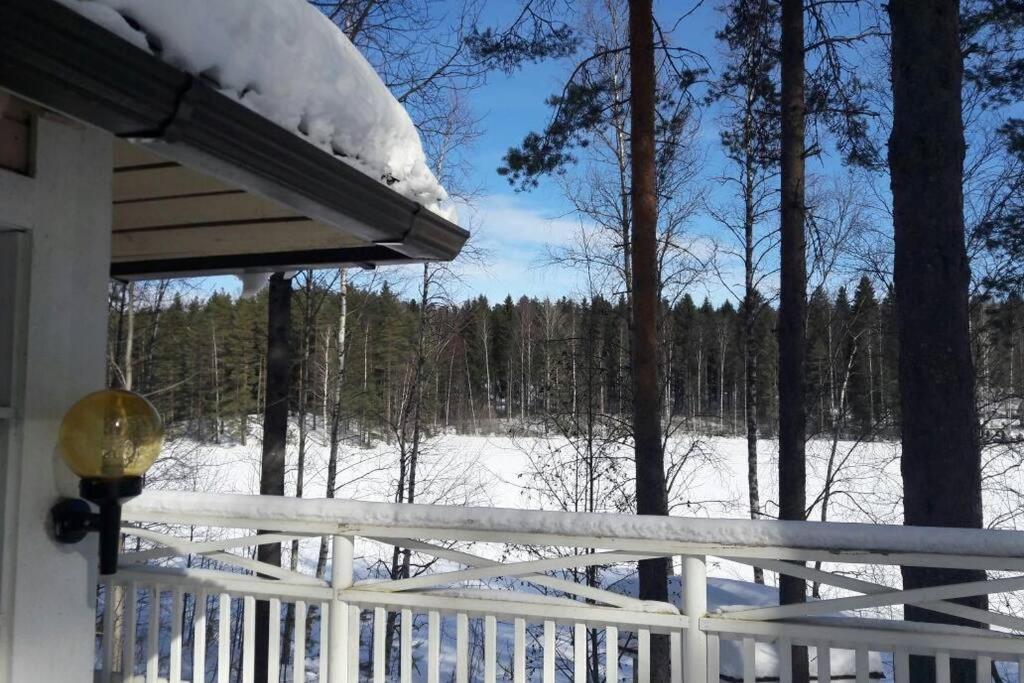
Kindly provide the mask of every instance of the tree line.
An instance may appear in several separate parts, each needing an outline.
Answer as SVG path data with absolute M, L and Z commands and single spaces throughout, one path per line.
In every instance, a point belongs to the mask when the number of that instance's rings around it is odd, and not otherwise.
M 494 304 L 482 297 L 459 303 L 428 303 L 424 361 L 423 427 L 428 435 L 558 431 L 563 425 L 558 416 L 582 414 L 590 400 L 596 413 L 615 419 L 631 411 L 627 309 L 624 300 L 508 298 Z M 152 400 L 175 435 L 206 443 L 245 443 L 261 427 L 256 418 L 265 406 L 267 291 L 246 299 L 219 292 L 204 297 L 173 290 L 170 283 L 133 284 L 132 312 L 126 310 L 129 287 L 118 283 L 111 288 L 108 379 L 112 386 L 129 384 Z M 342 311 L 336 275 L 298 274 L 290 326 L 290 415 L 304 415 L 309 429 L 324 438 L 337 402 L 343 407 L 342 426 L 347 442 L 356 445 L 397 439 L 396 426 L 416 362 L 419 303 L 385 283 L 378 287 L 347 286 L 346 338 L 343 354 L 337 350 Z M 899 438 L 898 352 L 892 296 L 864 276 L 852 288 L 816 289 L 807 300 L 807 381 L 805 392 L 810 436 L 863 440 Z M 660 313 L 663 409 L 665 422 L 687 431 L 745 436 L 748 412 L 745 364 L 748 343 L 744 311 L 728 300 L 716 304 L 685 295 L 675 303 L 663 302 Z M 1004 431 L 1018 418 L 1018 403 L 1024 395 L 1024 304 L 1019 297 L 975 301 L 972 307 L 973 353 L 978 374 L 979 406 L 989 432 Z M 762 439 L 777 433 L 777 309 L 769 303 L 759 303 L 751 351 L 758 363 L 755 419 Z

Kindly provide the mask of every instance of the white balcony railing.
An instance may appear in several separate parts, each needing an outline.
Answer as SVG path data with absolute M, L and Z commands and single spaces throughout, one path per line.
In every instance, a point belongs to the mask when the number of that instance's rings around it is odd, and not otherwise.
M 930 529 L 827 523 L 694 519 L 403 505 L 181 493 L 146 493 L 125 508 L 127 542 L 121 570 L 100 592 L 98 681 L 330 682 L 439 680 L 646 681 L 651 677 L 651 637 L 666 635 L 671 653 L 671 680 L 676 683 L 792 681 L 792 646 L 808 646 L 812 679 L 850 678 L 862 683 L 880 676 L 907 683 L 912 655 L 933 658 L 937 683 L 956 680 L 956 660 L 973 660 L 978 683 L 1020 681 L 1024 658 L 1024 619 L 1015 615 L 1015 591 L 1024 591 L 1024 532 Z M 708 561 L 724 572 L 731 566 L 762 567 L 770 577 L 781 572 L 818 584 L 821 598 L 796 606 L 708 607 Z M 680 574 L 671 603 L 644 602 L 632 596 L 629 562 L 669 556 Z M 989 580 L 909 591 L 896 588 L 899 565 L 988 570 Z M 299 545 L 297 572 L 255 561 L 256 529 L 270 530 L 258 541 Z M 901 607 L 910 604 L 987 625 L 987 629 L 902 621 Z M 270 616 L 266 679 L 257 675 L 257 603 L 263 601 Z M 377 580 L 399 555 L 397 548 L 408 549 L 411 578 Z M 310 575 L 321 539 L 329 541 L 328 580 Z M 949 601 L 988 593 L 1003 612 L 976 609 Z

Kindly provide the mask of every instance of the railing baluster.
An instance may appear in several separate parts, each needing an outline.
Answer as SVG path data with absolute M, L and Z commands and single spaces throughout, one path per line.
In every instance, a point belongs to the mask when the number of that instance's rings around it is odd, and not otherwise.
M 269 603 L 268 648 L 267 653 L 267 681 L 277 683 L 280 679 L 281 637 L 281 600 L 277 598 L 270 598 Z
M 517 617 L 514 621 L 514 656 L 513 671 L 514 683 L 526 683 L 525 646 L 525 620 Z
M 457 623 L 456 628 L 456 683 L 468 683 L 469 674 L 468 667 L 468 615 L 464 613 L 458 613 L 456 619 Z
M 992 679 L 992 659 L 988 656 L 978 656 L 976 660 L 976 683 L 991 683 Z
M 411 683 L 412 679 L 412 645 L 414 622 L 413 614 L 411 609 L 403 609 L 401 613 L 400 678 L 402 683 Z
M 671 632 L 669 637 L 670 645 L 670 679 L 671 683 L 682 683 L 682 679 L 683 675 L 682 670 L 682 634 L 679 630 Z M 710 637 L 708 643 L 710 647 Z
M 193 595 L 194 603 L 194 611 L 192 645 L 193 649 L 192 680 L 196 682 L 205 680 L 206 656 L 207 601 L 206 592 L 200 589 Z
M 319 626 L 320 630 L 319 634 L 318 653 L 318 683 L 328 683 L 329 672 L 328 665 L 328 647 L 331 642 L 330 625 L 330 618 L 331 604 L 324 602 L 320 604 L 319 615 Z
M 217 683 L 229 683 L 231 659 L 230 651 L 231 639 L 231 599 L 229 594 L 223 592 L 219 597 L 218 626 L 218 651 L 217 674 Z
M 551 620 L 545 620 L 543 627 L 543 672 L 542 677 L 543 683 L 554 683 L 555 659 L 555 622 Z
M 256 607 L 255 598 L 251 596 L 244 596 L 243 601 L 243 641 L 242 664 L 242 683 L 253 683 L 255 669 L 254 665 L 255 657 L 255 611 Z
M 587 683 L 587 630 L 585 624 L 577 622 L 574 626 L 574 683 Z
M 114 604 L 114 587 L 112 582 L 108 582 L 104 586 L 103 619 L 102 636 L 101 679 L 104 683 L 110 683 L 112 678 L 114 651 L 114 620 L 116 608 Z
M 484 683 L 496 683 L 496 641 L 497 621 L 495 616 L 486 614 L 485 620 L 484 655 Z
M 855 663 L 856 683 L 869 683 L 870 679 L 870 653 L 866 647 L 859 647 L 855 653 Z
M 619 670 L 618 667 L 618 628 L 614 626 L 606 626 L 606 660 L 605 664 L 606 668 L 606 680 L 610 683 L 617 683 Z
M 294 630 L 294 643 L 292 651 L 292 677 L 293 683 L 306 683 L 306 640 L 307 606 L 305 601 L 295 601 L 294 614 L 295 623 Z
M 157 683 L 159 660 L 159 627 L 161 586 L 155 583 L 150 589 L 147 642 L 147 654 L 146 683 Z
M 817 677 L 818 683 L 831 683 L 831 653 L 829 643 L 820 643 L 816 646 L 817 660 Z
M 784 637 L 777 642 L 779 661 L 780 683 L 793 683 L 792 641 Z
M 386 610 L 381 607 L 374 608 L 373 627 L 373 646 L 372 657 L 373 679 L 374 683 L 384 683 L 385 677 L 386 660 L 385 647 L 385 631 L 387 616 Z
M 358 683 L 360 672 L 360 663 L 361 625 L 360 621 L 361 611 L 357 605 L 349 605 L 347 609 L 347 652 L 352 655 L 342 665 L 347 672 L 349 683 Z
M 137 628 L 137 612 L 138 604 L 137 593 L 138 587 L 136 583 L 132 582 L 126 585 L 125 628 L 125 640 L 122 651 L 122 673 L 125 683 L 134 683 L 135 679 L 134 673 L 135 667 Z
M 742 659 L 744 683 L 756 683 L 756 641 L 752 638 L 748 637 L 743 639 L 742 648 Z
M 339 591 L 352 587 L 353 579 L 353 563 L 354 541 L 352 537 L 336 535 L 332 537 L 332 566 L 331 587 L 336 591 L 327 615 L 330 622 L 327 654 L 329 683 L 346 683 L 350 680 L 348 658 L 345 653 L 349 642 L 348 631 L 349 617 L 347 604 L 339 598 Z M 324 656 L 323 649 L 320 657 Z
M 684 663 L 686 673 L 684 683 L 703 683 L 707 678 L 707 669 L 706 634 L 700 629 L 700 619 L 704 617 L 707 611 L 706 558 L 701 556 L 686 556 L 683 561 L 684 571 L 684 593 L 683 598 L 685 615 L 689 618 L 689 626 L 686 631 L 686 643 Z
M 637 679 L 639 683 L 649 683 L 650 679 L 650 631 L 647 629 L 639 629 L 637 633 L 638 645 Z
M 441 628 L 439 611 L 430 611 L 428 614 L 428 670 L 427 679 L 428 683 L 439 683 L 440 667 L 440 632 Z
M 903 650 L 898 650 L 893 653 L 895 683 L 909 683 L 909 655 L 907 651 Z
M 707 641 L 707 669 L 708 683 L 720 683 L 720 637 L 716 634 L 709 634 Z
M 950 683 L 950 655 L 946 652 L 940 652 L 935 655 L 936 677 L 936 683 Z M 1024 683 L 1020 680 L 1019 683 Z
M 171 634 L 169 658 L 169 683 L 181 683 L 182 645 L 182 621 L 184 597 L 183 591 L 179 586 L 172 591 L 171 628 Z

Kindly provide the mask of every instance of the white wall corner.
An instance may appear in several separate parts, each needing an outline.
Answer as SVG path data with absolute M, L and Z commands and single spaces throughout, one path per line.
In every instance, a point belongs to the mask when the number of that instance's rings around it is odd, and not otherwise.
M 60 546 L 49 537 L 47 511 L 61 495 L 76 495 L 77 481 L 58 458 L 55 449 L 59 421 L 68 407 L 84 394 L 104 386 L 108 275 L 110 263 L 111 200 L 113 139 L 110 134 L 55 116 L 42 116 L 35 121 L 34 174 L 31 178 L 0 170 L 0 226 L 24 231 L 29 247 L 26 304 L 16 331 L 21 351 L 14 354 L 14 368 L 23 380 L 13 397 L 14 411 L 3 470 L 9 479 L 2 498 L 3 531 L 0 570 L 0 683 L 39 681 L 90 683 L 93 679 L 96 560 L 95 539 L 73 546 Z M 0 458 L 6 449 L 0 443 Z

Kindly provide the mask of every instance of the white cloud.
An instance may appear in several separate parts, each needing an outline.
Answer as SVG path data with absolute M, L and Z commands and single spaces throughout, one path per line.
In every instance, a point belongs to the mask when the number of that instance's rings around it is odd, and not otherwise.
M 492 300 L 502 300 L 506 295 L 548 297 L 572 296 L 579 293 L 579 275 L 568 268 L 549 264 L 546 259 L 550 251 L 576 242 L 581 223 L 576 216 L 551 216 L 515 195 L 492 195 L 480 199 L 470 207 L 460 207 L 460 213 L 466 219 L 464 223 L 472 232 L 474 246 L 485 253 L 481 262 L 456 261 L 455 270 L 460 273 L 463 284 L 461 295 L 471 297 L 483 294 Z
M 577 217 L 550 215 L 531 206 L 514 195 L 491 195 L 480 200 L 465 210 L 475 237 L 484 248 L 495 249 L 515 248 L 543 252 L 548 247 L 565 245 L 574 242 L 581 223 Z

